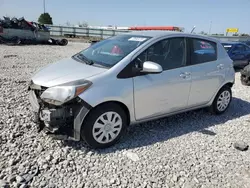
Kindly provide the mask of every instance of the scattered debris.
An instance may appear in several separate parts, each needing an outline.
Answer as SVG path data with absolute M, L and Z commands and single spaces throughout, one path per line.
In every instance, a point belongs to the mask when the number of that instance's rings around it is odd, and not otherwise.
M 135 153 L 128 151 L 123 153 L 130 159 L 135 162 L 136 161 L 140 160 L 139 156 Z
M 240 77 L 242 85 L 246 86 L 250 86 L 250 64 L 246 66 L 246 68 L 245 66 L 243 70 L 241 70 L 241 76 Z
M 14 82 L 16 83 L 20 83 L 18 84 L 22 83 L 26 83 L 27 81 L 22 80 L 18 80 L 16 81 Z
M 240 142 L 236 142 L 234 145 L 235 148 L 241 151 L 245 151 L 248 150 L 249 146 L 249 144 L 248 146 L 245 142 L 241 141 Z
M 216 133 L 210 130 L 204 129 L 199 131 L 200 133 L 212 136 L 215 136 L 216 134 Z
M 4 55 L 4 58 L 17 57 L 17 55 Z
M 173 180 L 175 182 L 177 182 L 179 180 L 179 176 L 173 175 L 172 181 Z
M 20 175 L 11 175 L 8 179 L 8 181 L 2 180 L 0 180 L 0 188 L 9 188 L 10 186 L 10 185 L 14 184 L 18 186 L 19 187 L 23 187 L 21 188 L 27 187 L 29 182 L 32 181 L 33 177 L 34 178 L 37 174 L 38 176 L 39 170 L 38 166 L 35 166 L 34 173 L 28 173 Z
M 11 19 L 8 17 L 2 17 L 5 19 L 0 19 L 0 24 L 3 28 L 14 29 L 31 29 L 36 30 L 34 29 L 41 31 L 49 31 L 47 27 L 42 24 L 39 24 L 35 22 L 30 22 L 24 19 L 24 17 L 22 17 L 18 19 L 14 17 Z
M 99 40 L 93 40 L 91 41 L 91 45 L 95 44 L 96 43 L 101 41 L 101 39 Z
M 9 188 L 10 186 L 8 182 L 3 180 L 0 180 L 0 188 Z
M 29 44 L 51 44 L 56 45 L 65 46 L 68 44 L 68 40 L 64 39 L 58 40 L 60 39 L 56 39 L 50 38 L 50 32 L 48 28 L 45 25 L 34 22 L 26 21 L 23 17 L 18 19 L 14 17 L 14 18 L 10 19 L 9 17 L 4 17 L 4 19 L 0 19 L 0 44 L 12 45 Z

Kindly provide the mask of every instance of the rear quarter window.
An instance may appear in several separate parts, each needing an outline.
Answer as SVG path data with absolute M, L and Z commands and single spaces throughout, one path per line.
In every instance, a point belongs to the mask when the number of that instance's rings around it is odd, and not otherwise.
M 191 39 L 191 64 L 196 65 L 194 64 L 198 64 L 214 61 L 218 60 L 217 59 L 217 44 L 214 42 L 206 40 L 200 39 Z

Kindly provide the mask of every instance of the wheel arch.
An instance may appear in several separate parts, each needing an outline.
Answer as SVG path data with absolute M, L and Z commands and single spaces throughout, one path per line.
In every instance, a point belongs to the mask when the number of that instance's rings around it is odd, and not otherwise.
M 232 88 L 234 84 L 233 82 L 228 82 L 224 84 L 219 90 L 224 87 L 228 87 Z
M 216 92 L 212 98 L 209 103 L 209 106 L 212 104 L 219 91 L 223 88 L 226 87 L 232 88 L 234 84 L 234 82 L 227 82 L 223 84 Z
M 123 103 L 119 101 L 111 100 L 109 101 L 107 101 L 100 103 L 89 110 L 89 111 L 86 115 L 82 123 L 81 128 L 82 130 L 82 127 L 87 118 L 92 111 L 98 107 L 102 106 L 103 105 L 112 104 L 116 104 L 120 106 L 124 111 L 126 115 L 128 124 L 129 125 L 131 121 L 130 113 L 128 107 Z
M 227 82 L 221 86 L 217 91 L 214 97 L 213 96 L 213 101 L 214 99 L 220 90 L 225 87 L 229 87 L 231 89 L 233 87 L 234 83 L 232 82 Z

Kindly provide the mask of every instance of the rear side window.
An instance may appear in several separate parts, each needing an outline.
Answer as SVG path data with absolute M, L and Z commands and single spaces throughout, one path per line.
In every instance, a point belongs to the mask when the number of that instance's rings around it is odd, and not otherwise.
M 238 51 L 242 52 L 246 50 L 245 46 L 241 44 L 237 44 L 233 50 L 234 51 Z
M 192 65 L 204 63 L 213 61 L 217 60 L 217 51 L 216 44 L 215 42 L 199 39 L 191 39 L 191 63 Z
M 245 46 L 245 50 L 248 51 L 250 50 L 250 48 L 247 46 Z

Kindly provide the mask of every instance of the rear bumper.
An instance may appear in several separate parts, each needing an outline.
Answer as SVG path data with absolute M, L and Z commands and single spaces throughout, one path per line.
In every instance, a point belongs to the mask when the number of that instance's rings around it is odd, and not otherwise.
M 37 96 L 33 90 L 29 90 L 29 99 L 31 106 L 33 110 L 33 121 L 36 123 L 38 131 L 39 132 L 43 130 L 48 134 L 57 139 L 70 140 L 79 141 L 81 138 L 81 126 L 85 117 L 91 108 L 92 107 L 80 99 L 63 105 L 63 106 L 58 107 L 50 105 L 45 105 Z

